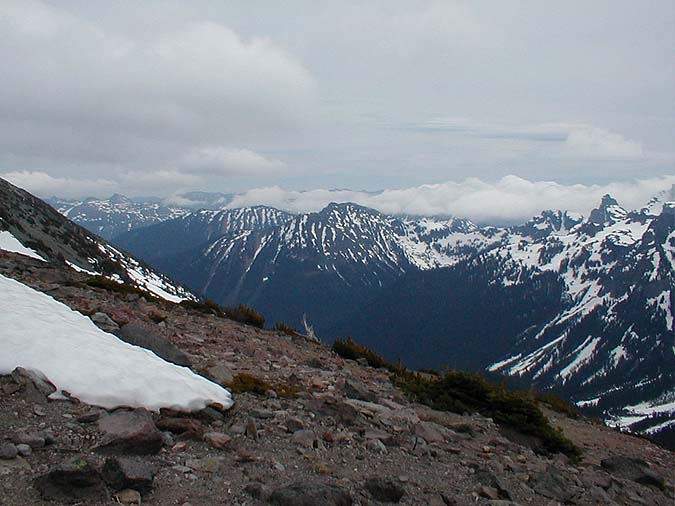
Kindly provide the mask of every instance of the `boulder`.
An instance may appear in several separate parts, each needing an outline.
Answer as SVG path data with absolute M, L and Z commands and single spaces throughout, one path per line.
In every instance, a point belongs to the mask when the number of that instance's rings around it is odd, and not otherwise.
M 351 379 L 346 379 L 342 390 L 349 398 L 372 402 L 377 401 L 377 395 L 373 392 L 369 390 L 366 386 L 359 382 L 355 380 Z
M 90 317 L 93 322 L 100 328 L 105 331 L 111 332 L 119 329 L 120 328 L 118 324 L 110 318 L 110 316 L 105 313 L 101 312 L 96 312 Z
M 157 454 L 163 446 L 163 441 L 161 433 L 154 424 L 151 414 L 145 410 L 140 409 L 132 411 L 119 411 L 101 418 L 98 423 L 99 429 L 105 434 L 95 450 L 105 453 L 121 453 L 137 455 Z
M 160 430 L 182 435 L 180 439 L 191 439 L 197 441 L 202 440 L 205 430 L 201 422 L 190 418 L 171 418 L 160 418 L 156 423 L 156 427 Z
M 154 478 L 157 472 L 157 468 L 152 464 L 137 457 L 116 457 L 107 459 L 103 468 L 102 475 L 104 480 L 113 491 L 119 491 L 125 489 L 133 489 L 143 494 L 149 493 L 152 489 Z
M 56 387 L 47 379 L 47 377 L 38 371 L 29 370 L 21 367 L 16 367 L 11 374 L 13 381 L 25 391 L 24 395 L 29 400 L 36 402 L 45 402 L 47 397 L 56 391 Z
M 353 502 L 349 492 L 335 485 L 329 484 L 306 482 L 299 482 L 278 488 L 271 493 L 268 499 L 269 504 L 279 506 L 351 506 Z
M 551 499 L 564 503 L 570 502 L 579 492 L 579 488 L 577 487 L 556 468 L 549 466 L 546 470 L 533 475 L 529 484 L 532 489 L 540 495 L 545 497 Z
M 119 503 L 124 504 L 131 504 L 140 505 L 142 502 L 141 495 L 138 491 L 131 489 L 125 489 L 118 492 L 114 495 L 114 499 Z
M 601 466 L 614 476 L 634 481 L 641 484 L 654 487 L 663 488 L 665 485 L 663 478 L 658 475 L 650 469 L 648 464 L 644 460 L 622 456 L 616 456 L 601 460 Z
M 444 443 L 447 438 L 446 434 L 447 430 L 443 427 L 435 423 L 426 421 L 422 421 L 415 425 L 413 431 L 414 435 L 422 438 L 428 443 Z
M 109 498 L 101 475 L 97 467 L 96 462 L 85 456 L 75 456 L 64 462 L 50 468 L 47 473 L 37 478 L 34 484 L 43 499 L 65 502 L 96 501 Z
M 223 433 L 217 432 L 209 432 L 204 435 L 204 441 L 210 446 L 217 449 L 222 449 L 229 445 L 231 441 L 231 437 Z
M 10 460 L 16 458 L 18 454 L 18 448 L 14 444 L 10 443 L 2 443 L 0 446 L 0 459 L 5 460 Z
M 177 365 L 189 367 L 192 365 L 190 359 L 172 343 L 163 337 L 153 332 L 140 324 L 130 323 L 121 327 L 115 334 L 122 340 L 128 343 L 148 349 L 165 360 L 173 363 Z
M 405 494 L 405 490 L 397 483 L 390 479 L 382 477 L 371 477 L 366 481 L 365 486 L 366 490 L 370 493 L 375 500 L 384 502 L 398 503 Z

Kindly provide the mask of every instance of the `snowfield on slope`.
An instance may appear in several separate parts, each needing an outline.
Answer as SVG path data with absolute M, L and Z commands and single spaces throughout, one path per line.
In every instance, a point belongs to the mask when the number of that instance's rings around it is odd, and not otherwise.
M 45 259 L 32 249 L 26 247 L 8 231 L 0 231 L 0 249 L 3 250 L 20 254 L 43 261 L 45 261 Z
M 142 407 L 155 411 L 166 408 L 188 411 L 200 410 L 213 403 L 229 408 L 234 403 L 228 391 L 185 368 L 167 362 L 146 349 L 128 344 L 96 327 L 90 319 L 45 294 L 7 277 L 0 276 L 0 374 L 8 374 L 17 366 L 42 373 L 58 388 L 51 398 L 61 398 L 64 392 L 86 403 L 109 409 L 117 407 Z

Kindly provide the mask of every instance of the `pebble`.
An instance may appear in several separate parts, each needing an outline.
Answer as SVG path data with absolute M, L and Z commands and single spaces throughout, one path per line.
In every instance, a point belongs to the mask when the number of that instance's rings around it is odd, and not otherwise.
M 18 453 L 18 448 L 14 444 L 10 443 L 4 443 L 0 445 L 0 459 L 5 460 L 15 459 Z
M 32 454 L 32 450 L 30 446 L 26 444 L 19 444 L 15 446 L 17 450 L 19 455 L 26 457 L 31 455 Z

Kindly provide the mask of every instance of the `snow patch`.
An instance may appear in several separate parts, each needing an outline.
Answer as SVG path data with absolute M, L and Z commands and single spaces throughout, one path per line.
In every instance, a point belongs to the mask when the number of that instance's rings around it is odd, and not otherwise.
M 32 249 L 26 247 L 8 231 L 0 231 L 0 249 L 24 255 L 38 260 L 45 261 L 45 259 Z
M 52 396 L 56 398 L 66 392 L 86 403 L 109 409 L 122 406 L 146 408 L 155 411 L 164 408 L 191 411 L 202 409 L 215 402 L 228 409 L 233 403 L 230 392 L 187 369 L 165 361 L 146 349 L 128 344 L 96 327 L 90 319 L 48 296 L 12 279 L 0 275 L 0 328 L 2 332 L 0 343 L 0 374 L 9 374 L 16 366 L 38 371 L 46 376 L 58 389 Z

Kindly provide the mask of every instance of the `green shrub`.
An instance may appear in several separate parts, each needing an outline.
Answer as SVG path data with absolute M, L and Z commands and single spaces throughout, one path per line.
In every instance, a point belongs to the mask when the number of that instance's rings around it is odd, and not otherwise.
M 344 340 L 337 339 L 332 346 L 333 351 L 343 358 L 352 360 L 356 360 L 360 358 L 365 358 L 369 366 L 376 368 L 386 368 L 394 371 L 397 367 L 389 363 L 382 357 L 366 347 L 358 344 L 353 341 L 351 337 Z
M 265 319 L 262 314 L 244 305 L 239 305 L 235 307 L 227 307 L 224 309 L 226 317 L 237 322 L 263 329 L 265 321 Z
M 179 305 L 187 309 L 199 312 L 205 314 L 211 314 L 220 317 L 225 317 L 223 310 L 218 304 L 210 300 L 202 301 L 184 300 L 179 303 Z
M 579 418 L 580 414 L 576 407 L 554 394 L 545 394 L 539 393 L 534 395 L 538 401 L 544 404 L 554 411 L 565 414 L 570 417 L 575 419 Z
M 284 323 L 280 322 L 277 322 L 272 328 L 272 330 L 291 336 L 295 336 L 299 335 L 299 332 L 294 328 Z
M 427 405 L 434 409 L 459 413 L 476 412 L 493 419 L 497 424 L 536 438 L 541 442 L 541 450 L 552 453 L 560 452 L 574 459 L 578 458 L 580 454 L 578 448 L 551 425 L 537 405 L 537 400 L 528 393 L 507 391 L 503 386 L 489 383 L 477 375 L 455 371 L 449 372 L 441 378 L 426 378 L 419 374 L 407 371 L 396 375 L 394 380 L 405 393 L 417 402 Z
M 228 382 L 222 384 L 236 394 L 246 392 L 258 395 L 265 395 L 268 390 L 273 390 L 281 397 L 295 397 L 299 391 L 298 389 L 289 385 L 274 385 L 252 374 L 246 373 L 238 373 Z

